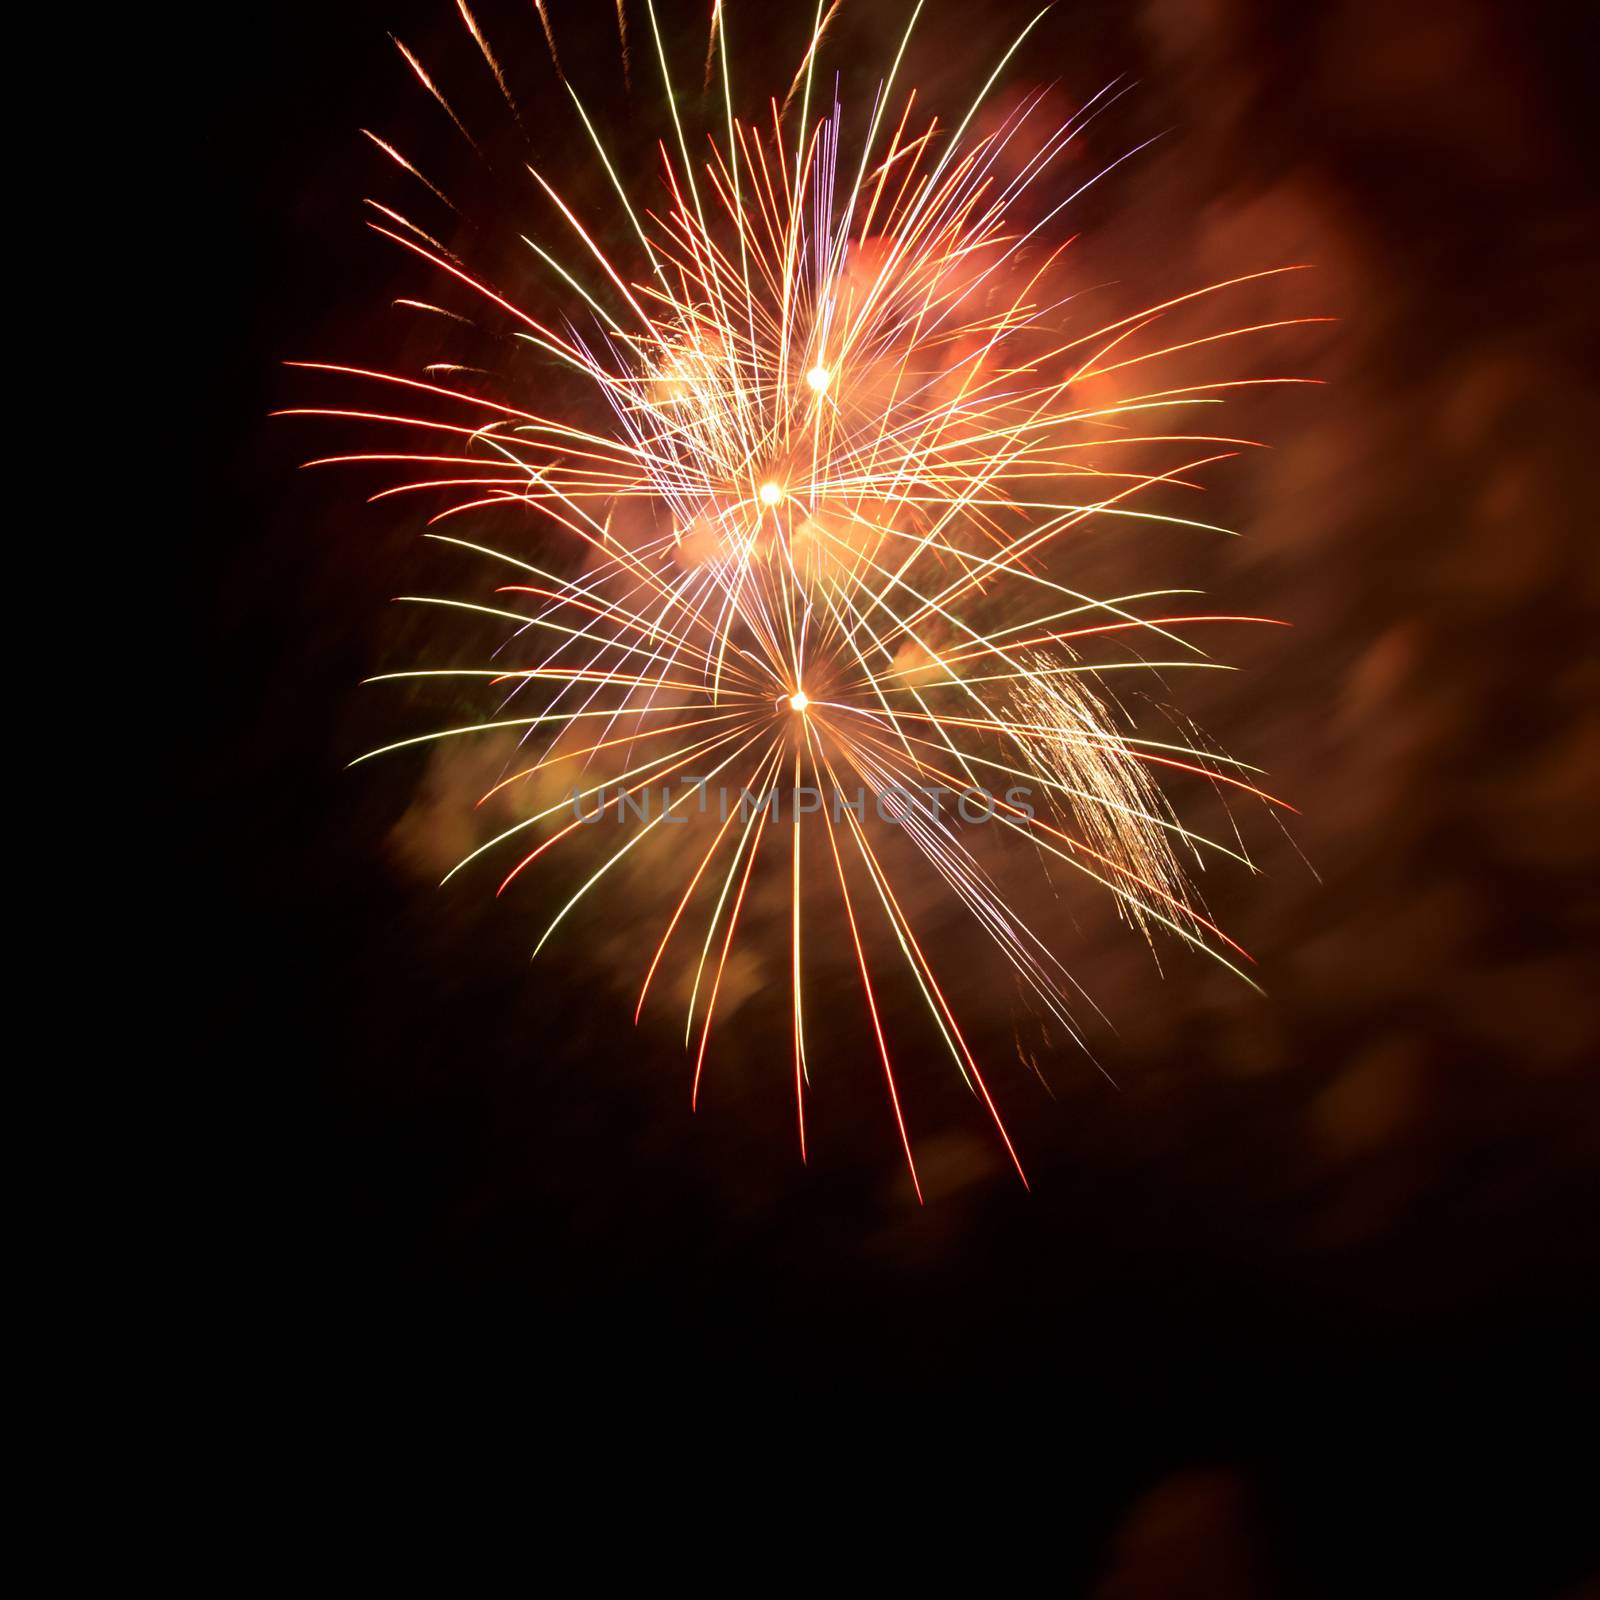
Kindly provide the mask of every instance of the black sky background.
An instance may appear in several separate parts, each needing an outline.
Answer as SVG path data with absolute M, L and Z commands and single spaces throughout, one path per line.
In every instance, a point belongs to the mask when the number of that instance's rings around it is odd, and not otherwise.
M 168 86 L 145 114 L 167 153 L 154 210 L 184 272 L 161 318 L 175 350 L 150 418 L 156 447 L 187 460 L 147 583 L 166 711 L 147 736 L 151 771 L 177 777 L 152 814 L 148 1011 L 168 1123 L 151 1174 L 163 1200 L 148 1305 L 159 1388 L 213 1458 L 317 1457 L 347 1426 L 417 1443 L 425 1422 L 485 1420 L 541 1463 L 717 1457 L 762 1480 L 770 1460 L 802 1465 L 815 1495 L 879 1478 L 926 1504 L 966 1491 L 1001 1502 L 1000 1549 L 1047 1551 L 1055 1588 L 1081 1594 L 1574 1594 L 1593 1568 L 1596 1055 L 1592 825 L 1593 523 L 1586 471 L 1593 187 L 1575 155 L 1580 94 L 1560 16 L 1481 7 L 1062 5 L 1028 69 L 1084 88 L 1128 68 L 1146 82 L 1140 117 L 1181 130 L 1151 204 L 1194 202 L 1193 263 L 1220 216 L 1261 231 L 1265 253 L 1325 245 L 1348 342 L 1312 353 L 1336 398 L 1288 423 L 1314 439 L 1246 503 L 1259 550 L 1222 576 L 1300 626 L 1270 692 L 1305 712 L 1271 722 L 1270 765 L 1310 817 L 1305 845 L 1323 879 L 1253 886 L 1272 1002 L 1185 1000 L 1182 978 L 1139 992 L 1115 1092 L 1075 1063 L 1062 1097 L 1027 1104 L 1034 1194 L 982 1169 L 918 1213 L 895 1178 L 893 1129 L 846 1102 L 831 1165 L 797 1169 L 786 1098 L 757 1092 L 759 1051 L 730 1069 L 730 1097 L 691 1120 L 681 1074 L 582 963 L 529 969 L 522 936 L 476 891 L 435 895 L 397 871 L 387 841 L 423 776 L 347 773 L 379 717 L 356 686 L 395 645 L 386 603 L 418 569 L 415 530 L 363 505 L 357 486 L 298 472 L 309 442 L 266 414 L 304 400 L 283 359 L 374 355 L 383 301 L 419 288 L 360 227 L 378 158 L 356 129 L 412 130 L 429 109 L 383 35 L 423 46 L 460 33 L 451 6 L 388 0 L 205 18 L 205 70 L 170 18 L 145 41 Z M 581 69 L 615 54 L 607 7 L 552 9 Z M 1022 8 L 990 7 L 972 23 L 984 43 Z M 538 36 L 507 11 L 506 30 L 532 53 Z

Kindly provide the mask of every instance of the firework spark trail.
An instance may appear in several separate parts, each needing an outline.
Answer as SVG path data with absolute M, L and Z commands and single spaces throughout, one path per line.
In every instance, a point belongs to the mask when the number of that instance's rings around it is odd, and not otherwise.
M 1217 668 L 1188 630 L 1271 619 L 1150 610 L 1183 591 L 1160 589 L 1095 599 L 1051 574 L 1066 535 L 1099 518 L 1227 532 L 1146 504 L 1154 490 L 1194 491 L 1194 474 L 1256 442 L 1177 428 L 1168 420 L 1271 377 L 1107 390 L 1147 364 L 1323 318 L 1276 318 L 1158 344 L 1151 335 L 1177 309 L 1296 266 L 1249 273 L 1172 297 L 1084 333 L 1067 331 L 1062 259 L 1075 237 L 1033 244 L 1068 206 L 1141 144 L 1058 197 L 1042 187 L 1070 144 L 1128 90 L 1118 79 L 1057 126 L 1043 126 L 1045 92 L 1027 94 L 986 132 L 972 131 L 1023 30 L 954 128 L 915 118 L 916 90 L 898 91 L 918 0 L 854 147 L 841 100 L 811 121 L 819 53 L 840 6 L 818 2 L 795 75 L 765 128 L 736 114 L 728 7 L 712 5 L 704 71 L 718 105 L 696 160 L 653 3 L 646 8 L 667 110 L 659 200 L 636 200 L 561 63 L 544 0 L 535 7 L 550 55 L 640 249 L 634 260 L 612 256 L 546 173 L 524 164 L 555 225 L 543 243 L 522 235 L 557 287 L 549 313 L 512 301 L 397 210 L 371 225 L 512 323 L 511 336 L 588 384 L 595 403 L 552 413 L 379 369 L 297 362 L 307 369 L 427 398 L 430 412 L 300 406 L 293 411 L 382 430 L 395 447 L 318 457 L 312 464 L 382 464 L 423 470 L 374 494 L 444 496 L 431 521 L 521 506 L 586 552 L 586 570 L 568 579 L 473 539 L 431 536 L 519 569 L 488 604 L 410 596 L 509 626 L 492 666 L 383 673 L 383 679 L 463 677 L 503 690 L 499 716 L 388 744 L 371 755 L 509 728 L 535 758 L 506 773 L 483 798 L 528 790 L 534 809 L 471 851 L 447 876 L 535 829 L 501 891 L 585 825 L 584 801 L 627 828 L 547 925 L 534 952 L 640 845 L 691 818 L 687 797 L 719 775 L 757 795 L 779 784 L 793 833 L 780 847 L 766 805 L 724 812 L 686 860 L 688 877 L 643 974 L 636 1021 L 677 934 L 695 925 L 685 1025 L 697 1102 L 729 960 L 758 875 L 784 885 L 797 1131 L 806 1156 L 808 862 L 831 868 L 890 1105 L 917 1197 L 923 1194 L 892 1050 L 873 940 L 887 933 L 956 1068 L 990 1117 L 1019 1176 L 1024 1168 L 890 867 L 882 829 L 895 830 L 999 948 L 1023 985 L 1077 1039 L 1067 992 L 1087 1000 L 1058 954 L 1005 898 L 1003 860 L 917 792 L 983 790 L 985 775 L 1016 785 L 990 801 L 994 832 L 1094 880 L 1147 940 L 1158 927 L 1238 972 L 1245 953 L 1203 914 L 1176 852 L 1249 856 L 1180 822 L 1155 777 L 1175 770 L 1279 806 L 1238 763 L 1200 743 L 1135 737 L 1093 685 L 1106 672 Z M 498 54 L 463 0 L 458 13 L 520 130 L 524 124 Z M 1149 636 L 1163 657 L 1084 660 L 1073 652 Z M 480 157 L 482 149 L 413 52 L 398 45 L 417 78 Z M 454 212 L 453 203 L 392 144 L 367 137 Z M 577 773 L 570 797 L 544 805 L 557 770 Z M 473 325 L 460 311 L 407 299 L 397 303 Z M 631 87 L 626 15 L 616 19 Z M 426 375 L 484 370 L 435 362 Z

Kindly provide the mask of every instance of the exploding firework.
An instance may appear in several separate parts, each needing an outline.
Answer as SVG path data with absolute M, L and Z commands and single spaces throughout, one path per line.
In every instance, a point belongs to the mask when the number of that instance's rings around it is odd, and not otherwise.
M 940 979 L 906 882 L 908 861 L 963 907 L 1042 1008 L 1071 1032 L 1073 981 L 1052 941 L 1007 900 L 1005 873 L 1059 866 L 1095 882 L 1146 937 L 1174 936 L 1243 974 L 1244 953 L 1206 917 L 1179 856 L 1241 852 L 1181 824 L 1156 780 L 1174 770 L 1267 800 L 1240 764 L 1184 738 L 1137 737 L 1105 686 L 1108 673 L 1210 664 L 1191 634 L 1201 624 L 1262 619 L 1173 614 L 1169 589 L 1098 598 L 1072 588 L 1060 552 L 1092 518 L 1212 526 L 1151 509 L 1147 499 L 1249 442 L 1182 430 L 1181 422 L 1237 384 L 1151 381 L 1152 362 L 1283 321 L 1163 342 L 1163 318 L 1268 271 L 1198 288 L 1091 330 L 1072 325 L 1060 218 L 1089 183 L 1056 183 L 1063 152 L 1121 92 L 1115 84 L 1058 124 L 1039 93 L 992 112 L 987 101 L 1019 38 L 957 122 L 916 117 L 916 95 L 897 82 L 915 13 L 871 105 L 856 118 L 825 85 L 821 56 L 836 6 L 818 5 L 793 83 L 752 122 L 737 116 L 723 8 L 714 6 L 706 67 L 718 116 L 696 145 L 652 5 L 647 43 L 666 98 L 656 192 L 631 195 L 591 113 L 564 75 L 549 17 L 539 8 L 551 59 L 628 230 L 620 252 L 580 218 L 545 172 L 526 168 L 561 218 L 556 236 L 530 244 L 549 274 L 552 297 L 530 305 L 503 294 L 412 221 L 386 209 L 374 226 L 499 320 L 541 361 L 581 380 L 586 400 L 552 412 L 522 390 L 310 362 L 421 403 L 300 410 L 370 424 L 382 445 L 318 461 L 393 463 L 407 475 L 381 492 L 442 494 L 438 537 L 499 563 L 507 578 L 494 596 L 429 602 L 489 616 L 505 636 L 493 662 L 383 675 L 480 678 L 500 702 L 489 716 L 372 751 L 512 729 L 521 754 L 493 790 L 537 797 L 451 871 L 500 856 L 502 890 L 560 850 L 585 851 L 577 892 L 554 896 L 534 953 L 648 841 L 672 838 L 673 906 L 640 946 L 637 1020 L 671 950 L 690 974 L 685 1022 L 695 1099 L 752 881 L 782 884 L 794 1095 L 801 1155 L 807 1140 L 807 973 L 823 895 L 847 945 L 864 1004 L 863 1044 L 876 1055 L 914 1184 L 918 1177 L 883 1000 L 890 967 L 901 972 L 1021 1175 L 1024 1167 Z M 519 507 L 583 556 L 582 565 L 488 545 L 463 530 L 471 512 Z M 505 72 L 464 3 L 460 14 L 513 113 Z M 406 62 L 468 140 L 467 123 L 403 44 Z M 624 62 L 638 79 L 641 52 L 619 4 Z M 373 139 L 443 204 L 450 203 L 393 144 Z M 1116 661 L 1083 652 L 1122 645 Z

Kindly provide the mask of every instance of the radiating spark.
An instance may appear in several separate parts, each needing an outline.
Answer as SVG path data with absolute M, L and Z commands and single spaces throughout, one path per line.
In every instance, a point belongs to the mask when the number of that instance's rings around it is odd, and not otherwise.
M 422 85 L 446 113 L 454 125 L 476 152 L 482 153 L 464 124 L 428 74 L 422 64 L 414 54 L 403 42 L 391 35 L 394 43 Z
M 622 66 L 625 86 L 631 89 L 631 71 L 630 52 L 625 9 L 625 0 L 616 0 L 616 10 Z
M 394 147 L 367 129 L 361 129 L 364 135 L 404 170 L 424 184 L 436 197 L 453 211 L 459 210 L 445 193 L 436 186 Z
M 505 75 L 488 42 L 464 0 L 457 0 L 458 9 L 463 21 L 491 71 L 502 96 L 517 122 L 521 125 L 521 114 L 507 84 Z
M 1014 41 L 954 128 L 914 119 L 917 93 L 895 87 L 922 4 L 917 1 L 868 115 L 811 111 L 819 50 L 840 3 L 816 4 L 798 70 L 768 126 L 736 115 L 724 0 L 712 5 L 706 80 L 720 65 L 721 102 L 694 159 L 654 5 L 646 3 L 673 144 L 662 143 L 663 195 L 638 197 L 571 84 L 568 92 L 639 248 L 620 255 L 543 174 L 528 168 L 560 216 L 556 236 L 525 240 L 548 269 L 549 306 L 502 293 L 396 211 L 379 230 L 511 321 L 513 338 L 586 382 L 588 402 L 574 404 L 546 381 L 494 398 L 378 369 L 300 362 L 299 366 L 404 392 L 419 411 L 298 406 L 293 413 L 382 428 L 385 447 L 316 458 L 402 469 L 375 494 L 435 497 L 439 520 L 519 507 L 587 556 L 575 578 L 464 537 L 429 535 L 519 570 L 487 603 L 409 596 L 505 630 L 492 664 L 381 674 L 483 682 L 501 698 L 483 719 L 390 743 L 370 756 L 497 732 L 527 751 L 483 797 L 527 804 L 449 874 L 520 839 L 501 891 L 584 831 L 600 858 L 540 934 L 541 949 L 589 896 L 670 835 L 684 886 L 643 974 L 636 1021 L 668 956 L 683 966 L 692 1101 L 699 1098 L 735 946 L 769 877 L 785 888 L 795 1111 L 802 1157 L 808 1149 L 807 973 L 828 951 L 806 931 L 814 900 L 841 908 L 868 1024 L 913 1185 L 922 1197 L 886 1003 L 896 984 L 913 993 L 1020 1175 L 1023 1163 L 953 1009 L 897 865 L 908 846 L 1008 963 L 1026 994 L 1076 1040 L 1077 980 L 1006 884 L 1056 862 L 1100 887 L 1145 938 L 1170 934 L 1244 977 L 1245 952 L 1204 913 L 1184 858 L 1249 856 L 1183 822 L 1155 779 L 1173 773 L 1282 806 L 1250 780 L 1256 770 L 1196 742 L 1141 736 L 1105 687 L 1125 674 L 1223 668 L 1190 631 L 1271 619 L 1173 612 L 1170 588 L 1097 599 L 1070 584 L 1072 539 L 1090 522 L 1228 532 L 1181 509 L 1205 469 L 1255 441 L 1180 431 L 1182 418 L 1243 388 L 1308 380 L 1246 377 L 1163 386 L 1140 369 L 1323 319 L 1286 317 L 1160 340 L 1168 315 L 1295 266 L 1237 275 L 1083 330 L 1063 239 L 1035 243 L 1067 204 L 1133 153 L 1120 156 L 1059 199 L 1043 192 L 1057 158 L 1125 90 L 1110 85 L 1061 126 L 1045 125 L 1042 91 L 976 134 L 986 97 L 1038 18 Z M 990 796 L 993 826 L 980 831 L 916 797 L 967 789 Z M 779 784 L 789 840 L 768 810 L 705 806 L 711 780 L 759 795 Z M 505 74 L 472 13 L 458 0 L 461 18 L 515 113 Z M 471 138 L 417 58 L 398 45 L 421 84 Z M 534 0 L 552 59 L 565 82 L 544 0 Z M 368 136 L 410 175 L 427 180 L 387 142 Z M 582 805 L 622 827 L 589 832 Z M 573 776 L 571 797 L 550 801 L 558 772 Z M 439 360 L 426 373 L 492 373 Z M 627 70 L 627 16 L 616 15 Z
M 552 62 L 559 76 L 565 79 L 565 74 L 562 67 L 553 31 L 546 8 L 545 0 L 533 0 L 541 23 Z M 621 0 L 619 0 L 619 23 L 621 12 Z M 624 38 L 624 53 L 627 45 Z

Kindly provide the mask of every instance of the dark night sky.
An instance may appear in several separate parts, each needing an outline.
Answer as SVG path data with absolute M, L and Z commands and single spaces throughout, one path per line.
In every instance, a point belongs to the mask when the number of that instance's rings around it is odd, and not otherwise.
M 1036 1189 L 1023 1195 L 957 1134 L 934 1146 L 935 1201 L 911 1206 L 879 1102 L 841 1092 L 810 1171 L 793 1160 L 789 1100 L 764 1086 L 764 1043 L 731 1044 L 722 1093 L 691 1120 L 681 1059 L 579 958 L 527 966 L 528 907 L 495 907 L 483 885 L 437 894 L 397 867 L 392 840 L 426 767 L 344 769 L 374 739 L 414 730 L 358 680 L 410 650 L 386 602 L 426 568 L 413 524 L 365 504 L 359 484 L 297 471 L 312 441 L 265 414 L 306 399 L 282 359 L 381 355 L 386 300 L 426 287 L 361 228 L 361 198 L 391 182 L 358 126 L 443 143 L 384 33 L 450 56 L 461 32 L 445 0 L 363 2 L 206 19 L 204 72 L 175 34 L 146 40 L 168 83 L 143 114 L 165 149 L 155 213 L 184 275 L 162 317 L 172 391 L 153 417 L 156 450 L 188 459 L 149 588 L 169 712 L 148 736 L 151 770 L 179 777 L 152 820 L 155 1066 L 178 1090 L 159 1168 L 165 1239 L 152 1307 L 164 1393 L 217 1453 L 310 1439 L 367 1405 L 400 1435 L 445 1411 L 485 1412 L 541 1459 L 655 1458 L 663 1439 L 804 1464 L 816 1495 L 874 1465 L 919 1496 L 968 1482 L 1007 1501 L 1001 1547 L 1048 1550 L 1057 1589 L 1094 1596 L 1404 1593 L 1575 1594 L 1593 1559 L 1592 1458 L 1597 1074 L 1592 487 L 1592 179 L 1578 163 L 1572 41 L 1520 8 L 1233 0 L 1061 5 L 1025 65 L 1081 94 L 1123 69 L 1143 80 L 1118 136 L 1174 129 L 1150 165 L 1092 211 L 1107 261 L 1157 260 L 1157 292 L 1245 256 L 1316 259 L 1341 331 L 1285 356 L 1330 384 L 1271 423 L 1279 449 L 1231 505 L 1244 542 L 1202 574 L 1228 602 L 1294 619 L 1294 638 L 1244 658 L 1254 681 L 1203 708 L 1221 742 L 1260 758 L 1306 814 L 1295 835 L 1321 882 L 1282 846 L 1264 879 L 1220 891 L 1265 968 L 1270 1000 L 1221 992 L 1182 965 L 1159 986 L 1109 944 L 1090 950 L 1121 1033 L 1099 1042 L 1120 1091 L 1075 1057 L 1010 1083 Z M 609 5 L 551 7 L 577 73 L 609 70 Z M 538 38 L 522 8 L 482 6 L 482 18 L 537 88 Z M 969 68 L 1024 7 L 980 7 L 956 56 Z M 946 69 L 950 23 L 930 4 L 929 73 Z M 881 40 L 896 9 L 868 0 L 859 38 Z

